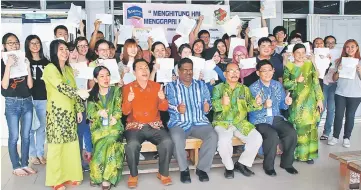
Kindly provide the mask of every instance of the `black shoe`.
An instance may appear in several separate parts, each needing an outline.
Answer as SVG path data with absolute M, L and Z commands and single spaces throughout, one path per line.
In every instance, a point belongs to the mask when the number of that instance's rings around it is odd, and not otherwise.
M 243 174 L 243 175 L 248 177 L 252 175 L 253 172 L 248 169 L 247 167 L 242 164 L 238 162 L 236 162 L 234 166 L 234 171 L 237 171 Z
M 199 177 L 199 179 L 202 183 L 203 182 L 209 181 L 209 178 L 206 172 L 202 171 L 203 170 L 196 169 L 196 175 L 200 176 Z
M 280 167 L 284 169 L 289 173 L 292 174 L 298 174 L 298 171 L 292 166 L 288 168 L 286 168 Z
M 182 171 L 181 172 L 180 177 L 180 181 L 183 183 L 191 183 L 190 173 L 188 167 L 186 170 Z
M 277 174 L 274 169 L 270 170 L 264 170 L 267 175 L 272 176 L 276 176 Z
M 314 160 L 312 158 L 311 160 L 307 160 L 306 163 L 309 164 L 314 164 Z
M 224 175 L 226 179 L 233 179 L 234 177 L 234 171 L 233 170 L 229 170 L 225 169 Z
M 247 167 L 245 167 L 246 171 L 247 171 L 253 175 L 254 175 L 256 174 Z

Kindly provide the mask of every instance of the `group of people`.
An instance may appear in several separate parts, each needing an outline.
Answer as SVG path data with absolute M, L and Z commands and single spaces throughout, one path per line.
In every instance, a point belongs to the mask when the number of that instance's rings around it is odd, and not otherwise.
M 343 57 L 361 58 L 358 42 L 351 39 L 345 42 L 341 55 L 330 64 L 323 79 L 319 78 L 320 74 L 315 63 L 314 54 L 306 55 L 306 47 L 302 44 L 302 36 L 296 32 L 288 37 L 285 27 L 279 26 L 275 27 L 272 34 L 256 41 L 248 36 L 249 30 L 240 28 L 238 37 L 245 38 L 246 45 L 234 47 L 232 59 L 228 59 L 230 42 L 234 36 L 225 35 L 210 47 L 210 32 L 200 29 L 203 21 L 202 15 L 189 37 L 190 43 L 177 47 L 174 42 L 181 36 L 175 35 L 169 49 L 164 43 L 148 40 L 150 50 L 142 50 L 135 39 L 126 40 L 121 55 L 118 47 L 105 39 L 99 28 L 100 22 L 96 20 L 90 43 L 83 35 L 68 43 L 68 29 L 61 25 L 54 29 L 55 40 L 50 43 L 49 60 L 44 54 L 41 39 L 35 35 L 28 36 L 25 41 L 25 59 L 28 75 L 23 77 L 11 78 L 10 73 L 17 60 L 15 56 L 9 56 L 6 63 L 1 60 L 1 91 L 5 99 L 5 112 L 9 133 L 8 147 L 14 175 L 27 176 L 37 172 L 29 166 L 29 161 L 33 164 L 46 164 L 46 186 L 62 190 L 68 185 L 79 185 L 83 179 L 83 170 L 90 170 L 90 185 L 109 189 L 121 180 L 124 160 L 128 163 L 130 173 L 127 184 L 129 188 L 136 188 L 138 183 L 138 167 L 142 142 L 148 141 L 157 146 L 159 157 L 159 171 L 156 177 L 165 185 L 173 184 L 169 174 L 169 164 L 174 154 L 179 166 L 181 183 L 192 183 L 187 160 L 186 139 L 191 136 L 202 140 L 196 172 L 200 182 L 210 181 L 208 176 L 215 153 L 218 152 L 225 167 L 224 176 L 228 179 L 234 178 L 234 171 L 250 176 L 255 174 L 250 169 L 260 148 L 264 154 L 263 169 L 268 176 L 277 176 L 274 166 L 278 147 L 282 150 L 280 166 L 292 175 L 299 172 L 292 166 L 295 160 L 312 164 L 318 156 L 318 137 L 317 128 L 323 111 L 327 108 L 327 117 L 323 135 L 319 139 L 328 141 L 329 145 L 337 145 L 345 112 L 344 147 L 350 147 L 350 139 L 356 110 L 361 101 L 361 60 L 356 66 L 354 79 L 346 79 L 339 76 Z M 191 55 L 216 62 L 214 71 L 219 77 L 206 83 L 202 75 L 197 79 L 193 78 L 194 66 Z M 170 57 L 175 60 L 173 81 L 169 83 L 154 82 L 160 66 L 157 59 Z M 90 90 L 78 89 L 75 78 L 79 72 L 69 65 L 86 62 L 89 67 L 94 67 L 93 80 L 86 81 Z M 1 38 L 5 53 L 20 50 L 20 42 L 16 34 L 8 33 Z M 117 59 L 121 80 L 116 84 L 111 83 L 111 72 L 103 62 L 108 59 Z M 332 35 L 324 38 L 316 38 L 309 48 L 335 48 L 336 40 Z M 232 140 L 233 136 L 245 143 L 243 152 L 235 163 L 232 159 L 233 151 Z M 257 57 L 256 68 L 242 69 L 241 59 Z M 20 128 L 21 140 L 21 159 L 17 149 Z M 132 75 L 134 79 L 124 86 L 125 75 Z M 295 44 L 291 53 L 287 53 L 288 44 Z M 45 138 L 47 143 L 47 155 L 43 155 Z

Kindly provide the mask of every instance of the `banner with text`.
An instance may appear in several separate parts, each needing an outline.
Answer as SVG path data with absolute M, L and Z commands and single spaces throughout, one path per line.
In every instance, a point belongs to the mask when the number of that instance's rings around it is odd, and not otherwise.
M 207 29 L 211 34 L 211 44 L 216 39 L 222 38 L 223 32 L 219 25 L 221 25 L 230 18 L 230 10 L 229 5 L 204 5 L 184 4 L 168 4 L 146 3 L 123 3 L 123 23 L 126 25 L 132 25 L 136 28 L 150 27 L 152 28 L 159 27 L 163 27 L 166 33 L 168 42 L 170 43 L 174 35 L 176 35 L 175 31 L 182 18 L 182 16 L 186 16 L 197 20 L 200 15 L 204 15 L 203 23 L 201 29 Z

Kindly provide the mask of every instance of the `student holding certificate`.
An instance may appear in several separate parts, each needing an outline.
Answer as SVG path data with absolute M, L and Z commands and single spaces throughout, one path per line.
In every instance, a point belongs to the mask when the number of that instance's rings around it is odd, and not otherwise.
M 338 140 L 342 126 L 344 114 L 345 114 L 345 126 L 343 138 L 343 146 L 347 148 L 351 147 L 350 140 L 351 135 L 354 125 L 354 120 L 356 111 L 361 101 L 361 70 L 360 51 L 358 43 L 354 39 L 350 39 L 345 42 L 340 59 L 336 60 L 336 64 L 338 69 L 333 76 L 333 80 L 337 82 L 337 86 L 335 94 L 335 105 L 336 107 L 334 123 L 334 130 L 333 137 L 329 139 L 328 144 L 330 145 L 334 145 L 338 143 Z M 354 77 L 348 78 L 345 77 L 344 73 L 347 68 L 348 76 L 354 74 Z M 356 66 L 348 66 L 353 64 Z

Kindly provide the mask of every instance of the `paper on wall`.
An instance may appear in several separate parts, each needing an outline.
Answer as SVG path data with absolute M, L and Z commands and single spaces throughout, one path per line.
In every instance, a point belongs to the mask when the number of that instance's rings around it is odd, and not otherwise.
M 26 58 L 25 57 L 25 52 L 17 51 L 11 51 L 7 52 L 2 52 L 2 56 L 5 66 L 10 56 L 14 57 L 15 61 L 15 62 L 10 68 L 10 79 L 16 78 L 29 75 L 28 74 L 27 68 L 28 66 L 26 65 L 31 63 L 25 63 Z
M 233 18 L 227 21 L 227 22 L 222 25 L 222 27 L 225 33 L 226 32 L 229 36 L 233 35 L 237 35 L 238 31 L 237 27 L 241 25 L 242 21 L 240 19 L 238 15 L 236 15 L 232 17 Z
M 103 24 L 109 24 L 109 25 L 113 23 L 113 15 L 111 14 L 96 14 L 96 19 L 99 19 L 102 23 Z
M 245 46 L 245 40 L 237 37 L 234 37 L 230 38 L 230 47 L 229 49 L 228 58 L 233 58 L 233 52 L 235 47 L 240 46 Z
M 255 56 L 254 58 L 241 59 L 239 65 L 240 68 L 243 69 L 247 69 L 256 68 L 256 64 L 257 64 Z

